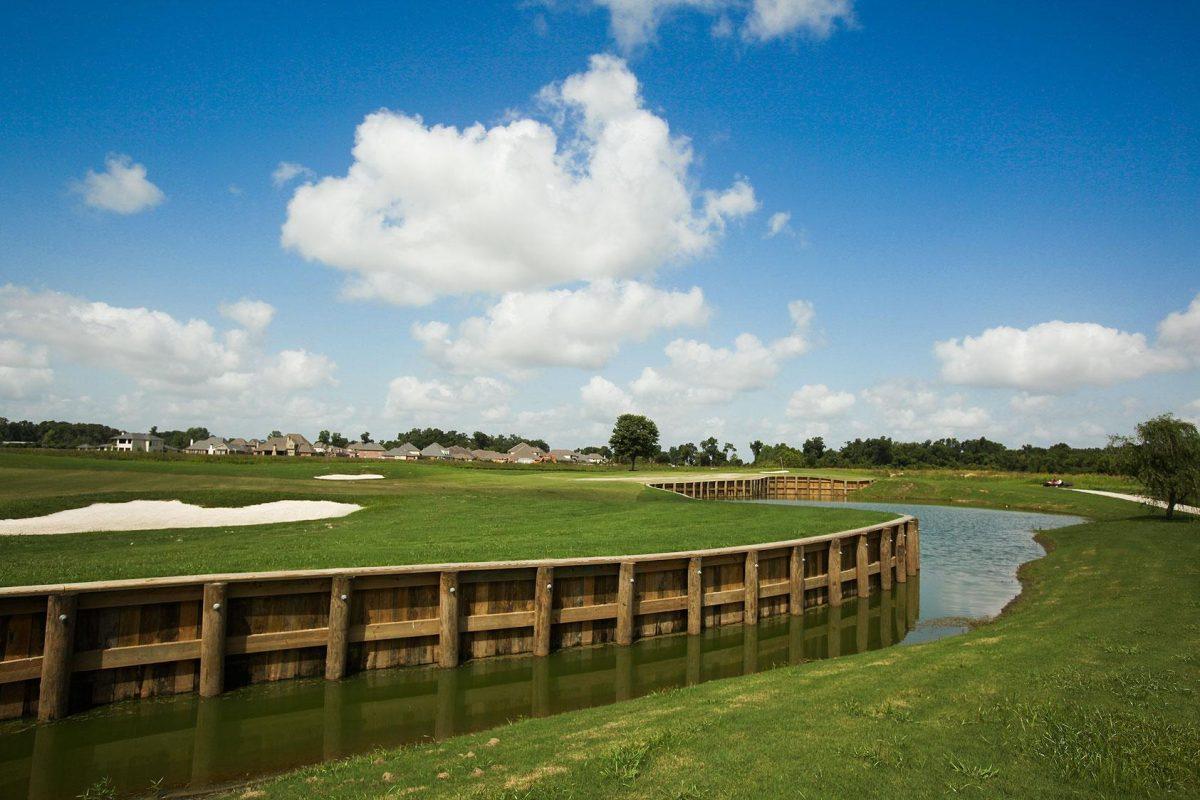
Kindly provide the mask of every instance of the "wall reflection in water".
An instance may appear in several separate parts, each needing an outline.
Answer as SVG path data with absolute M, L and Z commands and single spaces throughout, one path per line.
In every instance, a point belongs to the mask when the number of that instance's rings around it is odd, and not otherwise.
M 625 648 L 613 646 L 556 651 L 546 658 L 514 657 L 469 662 L 455 669 L 415 668 L 371 671 L 340 682 L 294 681 L 253 686 L 208 700 L 182 696 L 108 706 L 52 724 L 11 723 L 0 726 L 0 797 L 63 800 L 76 797 L 97 781 L 108 778 L 121 796 L 144 794 L 154 782 L 161 788 L 199 788 L 388 746 L 484 729 L 524 716 L 542 716 L 625 700 L 656 691 L 893 645 L 902 641 L 918 620 L 919 576 L 865 601 L 849 600 L 839 609 L 818 608 L 796 617 L 773 617 L 757 625 L 712 629 L 699 636 L 669 636 L 644 640 Z

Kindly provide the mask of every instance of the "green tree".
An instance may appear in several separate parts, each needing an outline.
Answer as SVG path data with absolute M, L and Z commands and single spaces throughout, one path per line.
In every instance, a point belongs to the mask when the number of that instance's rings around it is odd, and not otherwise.
M 826 450 L 826 445 L 821 435 L 807 439 L 802 446 L 802 452 L 811 463 L 815 464 L 824 454 Z
M 333 432 L 330 436 L 330 441 L 329 443 L 336 447 L 345 448 L 349 443 L 349 439 L 338 432 Z
M 622 414 L 617 419 L 609 443 L 616 457 L 629 459 L 632 472 L 636 467 L 636 461 L 638 457 L 653 459 L 659 451 L 659 432 L 655 423 L 644 415 Z
M 362 443 L 367 443 L 371 441 L 370 432 L 362 432 L 360 435 L 360 439 Z
M 323 444 L 327 445 L 331 443 L 331 434 L 329 430 L 321 430 L 317 438 L 317 442 Z
M 749 444 L 754 458 L 754 463 L 757 463 L 759 454 L 766 445 L 761 441 L 756 439 Z
M 1121 446 L 1125 471 L 1140 481 L 1147 495 L 1166 504 L 1166 517 L 1173 518 L 1176 505 L 1181 503 L 1200 500 L 1200 433 L 1194 424 L 1176 418 L 1169 413 L 1138 424 L 1136 438 L 1115 438 L 1114 444 Z

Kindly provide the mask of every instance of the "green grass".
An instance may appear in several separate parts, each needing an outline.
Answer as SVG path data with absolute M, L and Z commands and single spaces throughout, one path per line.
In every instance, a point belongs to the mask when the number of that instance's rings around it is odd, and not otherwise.
M 480 467 L 396 462 L 354 463 L 301 459 L 182 459 L 88 456 L 0 451 L 0 518 L 29 517 L 100 502 L 119 502 L 137 499 L 177 499 L 208 506 L 236 506 L 282 499 L 326 499 L 360 503 L 364 509 L 341 519 L 260 526 L 39 536 L 0 537 L 0 585 L 24 585 L 75 581 L 226 572 L 643 553 L 689 549 L 796 538 L 860 526 L 887 519 L 890 515 L 850 510 L 804 509 L 697 502 L 630 483 L 579 480 L 599 476 L 627 478 L 625 471 Z M 386 475 L 386 480 L 350 483 L 315 481 L 313 476 L 333 472 L 372 472 Z
M 255 786 L 265 800 L 413 797 L 498 798 L 1036 797 L 1057 798 L 1195 797 L 1200 789 L 1200 522 L 1167 522 L 1130 503 L 1042 489 L 1033 478 L 922 473 L 888 479 L 869 490 L 876 500 L 960 502 L 1088 514 L 1095 521 L 1042 534 L 1050 554 L 1022 569 L 1025 592 L 998 620 L 966 634 L 918 646 L 893 648 L 669 691 L 627 702 L 545 718 L 520 720 L 499 729 L 312 766 Z

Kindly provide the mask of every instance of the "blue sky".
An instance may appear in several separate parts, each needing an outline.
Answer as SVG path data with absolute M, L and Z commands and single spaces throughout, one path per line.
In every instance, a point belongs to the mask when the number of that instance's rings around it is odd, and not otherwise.
M 1200 418 L 1200 268 L 1200 110 L 1195 6 L 1077 3 L 903 4 L 842 0 L 586 2 L 552 3 L 388 4 L 335 7 L 231 4 L 22 7 L 6 17 L 0 73 L 0 416 L 88 419 L 134 428 L 204 425 L 226 435 L 260 435 L 273 428 L 393 434 L 416 425 L 514 431 L 570 447 L 604 440 L 614 414 L 633 408 L 657 418 L 668 442 L 714 436 L 737 443 L 887 434 L 902 438 L 987 435 L 1009 443 L 1097 443 L 1155 412 Z M 281 162 L 296 165 L 288 181 L 272 181 Z M 369 152 L 352 154 L 357 129 Z

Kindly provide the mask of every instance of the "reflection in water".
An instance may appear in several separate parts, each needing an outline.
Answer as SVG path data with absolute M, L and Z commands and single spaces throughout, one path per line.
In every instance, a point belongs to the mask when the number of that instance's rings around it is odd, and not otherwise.
M 454 669 L 416 668 L 370 671 L 339 682 L 307 680 L 252 686 L 208 700 L 187 696 L 110 705 L 48 725 L 12 724 L 0 727 L 0 799 L 58 800 L 75 797 L 96 781 L 108 776 L 121 795 L 142 794 L 152 786 L 198 788 L 399 744 L 484 729 L 524 716 L 542 716 L 625 700 L 661 690 L 762 671 L 789 664 L 886 647 L 902 640 L 917 622 L 921 581 L 912 578 L 889 592 L 874 594 L 867 603 L 849 599 L 840 609 L 817 608 L 797 617 L 783 616 L 763 620 L 759 625 L 710 629 L 699 636 L 673 635 L 642 640 L 629 647 L 604 646 L 556 651 L 546 658 L 518 657 L 472 661 Z

